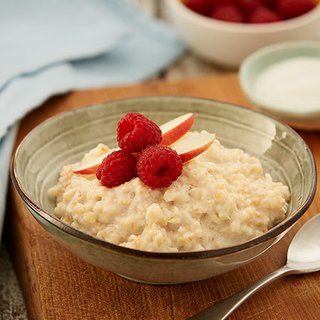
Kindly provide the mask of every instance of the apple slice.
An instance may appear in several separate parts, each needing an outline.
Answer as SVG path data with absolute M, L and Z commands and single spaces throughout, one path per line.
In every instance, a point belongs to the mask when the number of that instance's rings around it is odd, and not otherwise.
M 96 158 L 90 159 L 92 160 L 85 163 L 87 164 L 83 165 L 79 165 L 79 167 L 75 170 L 72 171 L 76 174 L 80 174 L 84 175 L 89 174 L 95 174 L 99 166 L 102 163 L 103 159 L 110 153 L 106 153 Z
M 187 113 L 172 120 L 160 126 L 160 128 L 162 132 L 162 139 L 161 144 L 166 145 L 170 145 L 181 138 L 184 134 L 188 132 L 192 126 L 194 122 L 194 115 L 191 113 Z
M 170 146 L 177 152 L 181 159 L 183 163 L 189 161 L 202 153 L 209 148 L 215 139 L 215 135 L 205 132 L 202 133 L 186 135 L 174 144 Z

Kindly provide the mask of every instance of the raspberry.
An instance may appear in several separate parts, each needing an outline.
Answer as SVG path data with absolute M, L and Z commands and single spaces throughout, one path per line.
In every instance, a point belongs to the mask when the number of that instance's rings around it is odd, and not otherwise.
M 111 188 L 122 184 L 130 180 L 136 176 L 136 157 L 133 155 L 126 152 L 122 150 L 118 150 L 113 152 L 106 157 L 100 165 L 96 173 L 96 177 L 100 180 L 101 184 L 109 188 Z
M 138 160 L 137 167 L 138 175 L 142 182 L 148 186 L 152 188 L 158 188 L 167 187 L 181 175 L 182 171 L 183 164 L 178 154 L 174 150 L 166 146 L 159 145 L 155 146 L 152 146 L 144 150 L 141 154 Z
M 239 6 L 244 13 L 249 14 L 258 8 L 263 6 L 263 4 L 262 0 L 238 0 L 238 2 Z
M 210 10 L 210 0 L 187 0 L 185 3 L 186 6 L 193 11 L 202 15 L 208 15 L 208 14 Z
M 223 5 L 216 7 L 213 11 L 210 16 L 214 19 L 221 20 L 229 22 L 236 22 L 240 23 L 244 20 L 243 16 L 241 12 L 236 6 L 230 5 Z
M 236 1 L 238 0 L 211 0 L 212 5 L 213 7 L 217 7 L 227 5 L 236 5 Z
M 160 128 L 155 123 L 148 119 L 143 115 L 139 113 L 128 113 L 118 122 L 117 133 L 117 138 L 119 147 L 125 151 L 129 153 L 140 152 L 149 146 L 159 144 L 162 138 L 162 134 Z
M 268 8 L 273 10 L 277 10 L 277 4 L 278 0 L 265 0 L 263 1 L 264 5 L 264 6 L 268 7 Z
M 269 9 L 264 7 L 259 7 L 261 8 L 256 9 L 251 15 L 249 19 L 250 23 L 266 23 L 277 22 L 281 20 L 280 16 L 275 12 Z
M 316 5 L 315 1 L 313 0 L 278 0 L 277 3 L 277 7 L 279 12 L 284 18 L 288 19 L 296 17 L 304 14 L 313 9 Z

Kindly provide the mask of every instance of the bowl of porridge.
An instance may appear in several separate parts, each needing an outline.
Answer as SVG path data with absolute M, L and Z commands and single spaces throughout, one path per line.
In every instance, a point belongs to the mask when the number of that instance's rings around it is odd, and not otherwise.
M 146 283 L 163 284 L 181 283 L 205 279 L 233 269 L 251 261 L 277 242 L 303 214 L 310 205 L 315 193 L 316 177 L 314 161 L 311 153 L 301 137 L 288 126 L 258 112 L 218 101 L 186 97 L 146 97 L 112 101 L 61 114 L 46 121 L 30 132 L 18 147 L 12 162 L 12 181 L 30 212 L 43 228 L 65 247 L 85 261 L 133 280 Z M 144 147 L 139 150 L 131 149 L 119 140 L 119 121 L 129 114 L 144 116 L 156 126 L 160 126 L 160 138 L 151 146 Z M 157 134 L 146 135 L 144 126 L 140 134 L 144 140 L 153 139 Z M 169 164 L 175 167 L 175 171 L 169 171 L 165 166 Z M 153 170 L 154 163 L 158 164 L 162 162 L 163 166 Z M 119 182 L 128 171 L 132 175 Z M 181 120 L 172 125 L 169 121 L 177 118 Z M 120 157 L 125 165 L 121 167 Z

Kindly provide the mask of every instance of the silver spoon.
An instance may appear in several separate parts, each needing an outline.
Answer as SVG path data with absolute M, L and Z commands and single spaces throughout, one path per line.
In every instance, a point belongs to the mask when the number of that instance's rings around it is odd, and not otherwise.
M 319 233 L 320 227 L 320 214 L 307 221 L 294 237 L 289 247 L 287 254 L 287 264 L 279 269 L 266 276 L 260 280 L 237 293 L 206 309 L 190 318 L 188 320 L 224 320 L 245 301 L 255 293 L 266 285 L 283 276 L 287 275 L 308 273 L 320 271 L 320 237 Z

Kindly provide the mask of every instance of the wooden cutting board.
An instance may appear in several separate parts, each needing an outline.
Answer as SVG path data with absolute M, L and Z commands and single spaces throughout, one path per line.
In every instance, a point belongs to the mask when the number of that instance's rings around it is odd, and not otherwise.
M 236 292 L 256 280 L 284 264 L 289 241 L 300 226 L 320 209 L 320 200 L 318 194 L 309 210 L 289 234 L 270 250 L 255 261 L 242 268 L 208 280 L 188 284 L 169 286 L 154 286 L 138 284 L 124 279 L 109 272 L 89 265 L 67 251 L 53 240 L 35 221 L 25 208 L 12 186 L 9 193 L 8 219 L 6 228 L 9 247 L 17 274 L 22 287 L 30 319 L 62 319 L 117 319 L 121 320 L 134 319 L 180 320 L 187 318 L 218 301 Z M 231 74 L 221 76 L 191 79 L 172 83 L 157 82 L 141 85 L 76 92 L 51 99 L 40 108 L 31 113 L 22 121 L 17 143 L 34 127 L 45 119 L 60 112 L 102 101 L 136 96 L 157 95 L 186 95 L 218 99 L 242 105 L 248 105 L 239 87 L 237 76 Z M 239 308 L 229 319 L 320 319 L 320 273 L 300 276 L 293 276 L 279 280 L 261 291 Z M 319 133 L 301 133 L 311 148 L 319 166 L 320 156 Z

